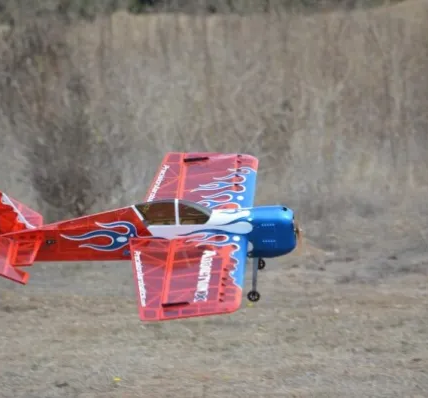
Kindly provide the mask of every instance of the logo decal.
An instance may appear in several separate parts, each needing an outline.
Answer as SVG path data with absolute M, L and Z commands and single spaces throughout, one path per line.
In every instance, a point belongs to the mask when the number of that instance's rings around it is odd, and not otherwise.
M 105 223 L 106 224 L 95 222 L 96 225 L 105 229 L 92 231 L 78 236 L 69 236 L 61 234 L 61 236 L 65 239 L 76 241 L 86 241 L 95 238 L 101 238 L 101 237 L 110 239 L 110 243 L 103 245 L 87 243 L 79 245 L 79 247 L 88 248 L 99 251 L 114 251 L 122 248 L 128 244 L 130 238 L 134 237 L 138 237 L 135 225 L 129 222 L 123 221 L 117 221 L 119 222 Z M 127 231 L 122 233 L 106 228 L 121 228 Z
M 161 184 L 165 177 L 165 175 L 167 171 L 170 167 L 169 165 L 163 165 L 162 169 L 160 171 L 158 176 L 156 180 L 149 196 L 147 200 L 147 202 L 150 202 L 154 200 L 158 190 L 160 189 Z
M 146 306 L 146 290 L 144 280 L 143 270 L 143 266 L 141 260 L 141 251 L 135 251 L 134 254 L 135 268 L 136 268 L 138 287 L 139 285 L 140 300 L 141 306 L 144 307 Z
M 233 269 L 229 273 L 236 287 L 242 288 L 245 269 L 245 258 L 243 265 L 241 262 L 234 254 L 241 252 L 241 236 L 229 234 L 222 234 L 215 231 L 200 231 L 192 234 L 186 234 L 190 239 L 186 240 L 186 242 L 197 242 L 196 246 L 211 245 L 219 248 L 232 245 L 234 248 L 231 254 L 231 258 L 235 264 Z M 205 301 L 207 294 L 204 296 L 198 295 L 199 300 L 196 300 L 196 294 L 195 297 L 195 301 Z M 201 299 L 205 296 L 205 300 Z M 201 268 L 202 270 L 202 263 Z
M 213 257 L 218 253 L 216 251 L 206 250 L 203 253 L 201 260 L 197 288 L 194 298 L 194 302 L 207 301 L 209 287 L 209 283 L 211 278 L 211 270 L 213 261 Z

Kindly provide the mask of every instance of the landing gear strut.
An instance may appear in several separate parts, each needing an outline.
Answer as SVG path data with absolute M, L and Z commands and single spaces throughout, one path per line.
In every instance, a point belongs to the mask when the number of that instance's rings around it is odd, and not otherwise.
M 260 258 L 253 258 L 253 263 L 252 284 L 252 289 L 247 295 L 248 300 L 252 302 L 256 302 L 260 300 L 260 294 L 257 290 L 257 282 L 258 270 L 263 269 L 266 265 L 264 260 Z

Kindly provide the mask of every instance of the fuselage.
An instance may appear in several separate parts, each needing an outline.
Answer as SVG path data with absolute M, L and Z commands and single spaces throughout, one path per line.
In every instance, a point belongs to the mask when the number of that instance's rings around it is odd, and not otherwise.
M 212 237 L 216 235 L 220 235 L 224 232 L 240 235 L 247 235 L 249 244 L 248 251 L 250 256 L 268 258 L 287 254 L 295 248 L 296 244 L 296 238 L 294 228 L 294 214 L 292 210 L 282 206 L 257 206 L 257 207 L 241 209 L 213 209 L 209 219 L 203 224 L 181 224 L 178 222 L 175 226 L 167 225 L 157 225 L 149 226 L 148 229 L 153 236 L 170 239 L 177 237 L 190 235 L 204 233 Z
M 292 251 L 297 246 L 293 211 L 283 206 L 258 206 L 250 208 L 230 209 L 209 209 L 188 201 L 173 199 L 144 203 L 110 211 L 91 215 L 44 226 L 40 228 L 9 234 L 10 239 L 31 239 L 31 235 L 42 237 L 43 242 L 35 261 L 93 261 L 130 260 L 129 240 L 133 238 L 149 236 L 168 239 L 179 237 L 192 237 L 203 234 L 206 238 L 214 238 L 226 233 L 246 236 L 248 241 L 248 253 L 249 257 L 269 258 L 284 255 Z

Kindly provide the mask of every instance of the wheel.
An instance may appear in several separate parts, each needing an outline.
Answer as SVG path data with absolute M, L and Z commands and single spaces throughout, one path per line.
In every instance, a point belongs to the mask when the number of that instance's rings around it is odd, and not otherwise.
M 255 291 L 250 291 L 247 295 L 248 300 L 254 302 L 256 302 L 260 300 L 260 296 L 259 292 Z
M 265 268 L 266 264 L 265 260 L 261 259 L 259 259 L 258 264 L 258 269 L 261 270 Z

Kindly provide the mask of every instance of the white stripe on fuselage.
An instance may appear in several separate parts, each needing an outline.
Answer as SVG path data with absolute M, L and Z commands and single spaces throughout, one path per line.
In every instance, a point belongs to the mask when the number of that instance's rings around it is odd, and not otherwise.
M 172 239 L 178 236 L 209 229 L 221 232 L 240 234 L 247 234 L 251 232 L 253 228 L 252 224 L 248 219 L 250 216 L 250 210 L 240 210 L 232 212 L 228 211 L 216 210 L 214 209 L 209 220 L 204 224 L 200 224 L 196 225 L 192 224 L 179 225 L 156 225 L 148 226 L 148 229 L 153 236 L 158 237 L 162 237 L 168 239 Z

